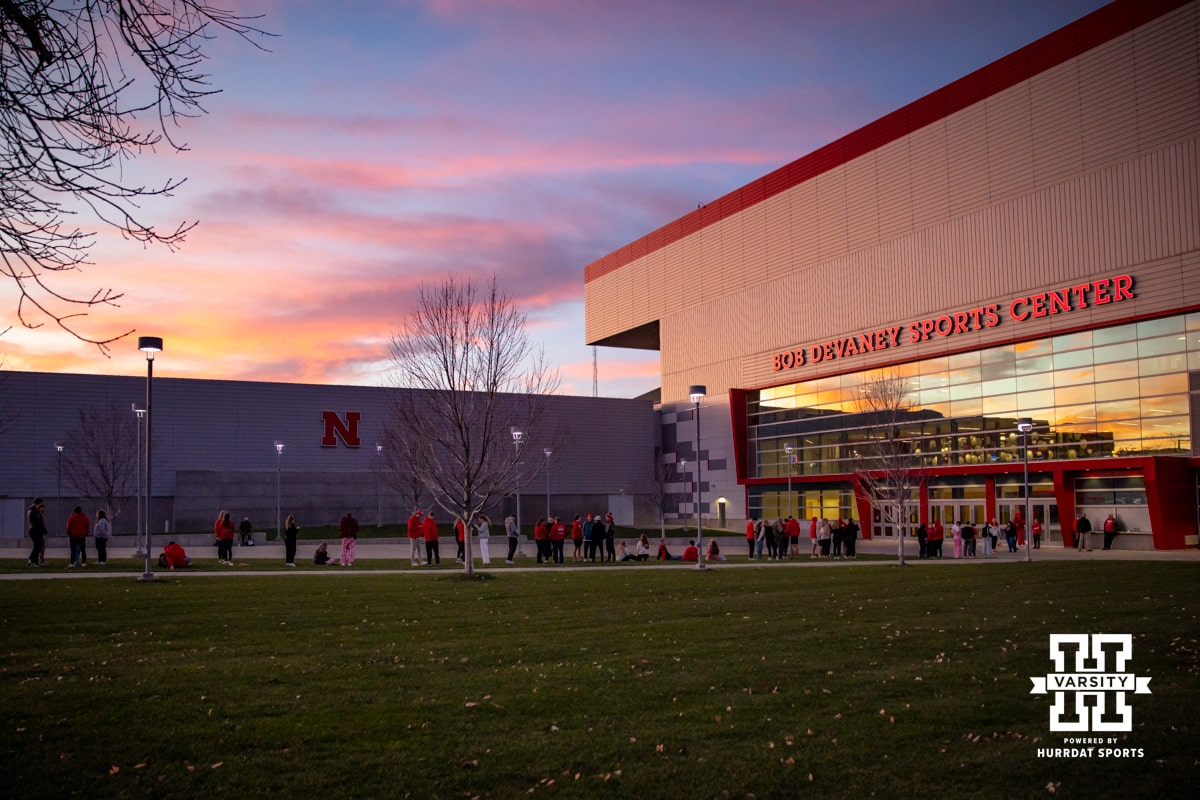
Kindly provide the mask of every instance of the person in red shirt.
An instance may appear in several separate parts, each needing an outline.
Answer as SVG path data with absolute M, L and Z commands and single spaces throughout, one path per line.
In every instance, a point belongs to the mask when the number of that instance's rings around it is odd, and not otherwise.
M 756 532 L 756 524 L 757 518 L 753 517 L 747 522 L 746 529 L 746 537 L 748 549 L 748 557 L 752 560 L 755 556 Z
M 345 567 L 352 566 L 355 558 L 356 541 L 359 529 L 359 524 L 349 511 L 339 523 L 339 534 L 341 538 L 341 565 Z
M 66 533 L 69 539 L 70 547 L 70 562 L 69 567 L 86 566 L 86 538 L 90 531 L 90 519 L 83 512 L 81 507 L 76 506 L 66 522 Z
M 567 529 L 561 518 L 553 518 L 549 526 L 550 530 L 549 532 L 552 551 L 553 562 L 557 564 L 562 564 L 564 560 L 564 551 L 565 541 L 567 537 Z
M 689 545 L 684 549 L 681 560 L 685 561 L 698 562 L 699 560 L 699 551 L 695 544 L 694 540 L 689 540 Z
M 549 563 L 550 557 L 549 531 L 547 525 L 547 521 L 540 517 L 534 527 L 534 535 L 537 558 L 536 564 Z
M 234 534 L 234 526 L 230 511 L 221 511 L 214 525 L 214 534 L 216 542 L 219 564 L 232 565 L 232 553 Z
M 465 526 L 461 517 L 456 517 L 454 526 L 455 532 L 457 550 L 456 551 L 456 559 L 457 563 L 461 564 L 465 562 Z
M 1034 549 L 1040 549 L 1040 546 L 1043 533 L 1043 525 L 1041 520 L 1035 516 L 1033 520 L 1031 528 L 1032 538 L 1032 545 Z
M 935 518 L 927 529 L 927 543 L 926 548 L 927 558 L 935 558 L 940 559 L 942 556 L 942 545 L 944 538 L 944 529 L 940 520 Z
M 786 525 L 787 534 L 789 539 L 789 554 L 794 556 L 799 557 L 799 542 L 801 531 L 800 524 L 797 518 L 789 516 Z
M 421 566 L 421 543 L 423 539 L 422 528 L 422 510 L 416 508 L 413 514 L 408 518 L 407 525 L 407 534 L 410 544 L 410 558 L 412 566 Z
M 583 538 L 581 517 L 577 514 L 573 521 L 571 531 L 571 537 L 574 547 L 573 558 L 573 562 L 582 562 L 583 558 L 582 552 Z
M 424 521 L 422 525 L 422 531 L 425 543 L 426 551 L 426 565 L 431 565 L 440 566 L 439 532 L 434 517 L 434 513 L 431 511 L 425 515 Z
M 164 549 L 163 553 L 160 559 L 160 565 L 166 566 L 172 570 L 179 568 L 185 568 L 190 566 L 190 560 L 182 546 L 171 540 Z

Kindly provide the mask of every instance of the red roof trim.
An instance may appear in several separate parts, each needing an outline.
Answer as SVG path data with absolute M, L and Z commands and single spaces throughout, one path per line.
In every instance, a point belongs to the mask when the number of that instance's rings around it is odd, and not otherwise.
M 996 61 L 726 195 L 585 266 L 585 282 L 589 282 L 736 213 L 968 107 L 1129 32 L 1184 5 L 1192 0 L 1118 0 Z

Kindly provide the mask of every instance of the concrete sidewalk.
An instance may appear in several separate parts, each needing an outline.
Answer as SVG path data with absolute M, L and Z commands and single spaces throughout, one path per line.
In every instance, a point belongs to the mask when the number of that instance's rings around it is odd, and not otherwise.
M 442 564 L 440 568 L 381 570 L 364 564 L 365 569 L 345 568 L 314 569 L 311 557 L 319 542 L 308 540 L 298 543 L 296 569 L 283 567 L 283 545 L 276 542 L 234 548 L 235 561 L 279 561 L 280 570 L 243 572 L 234 567 L 226 570 L 192 572 L 175 570 L 171 575 L 294 574 L 301 571 L 306 574 L 448 574 L 463 569 L 454 559 L 455 543 L 451 540 L 441 541 Z M 1056 545 L 1032 550 L 1032 561 L 1180 561 L 1200 564 L 1200 550 L 1157 551 L 1096 549 L 1082 552 Z M 858 561 L 810 558 L 802 541 L 802 557 L 778 561 L 747 561 L 744 537 L 717 537 L 722 553 L 735 560 L 707 564 L 710 568 L 797 567 L 834 567 L 845 564 L 888 565 L 896 563 L 892 560 Z M 28 567 L 19 572 L 0 574 L 0 579 L 22 579 L 42 577 L 128 577 L 129 569 L 117 571 L 110 566 L 93 569 L 95 557 L 94 543 L 88 542 L 89 567 L 68 569 L 69 550 L 65 547 L 47 547 L 45 568 Z M 537 565 L 532 542 L 522 541 L 520 554 L 512 567 L 505 566 L 506 543 L 502 537 L 491 539 L 491 566 L 483 567 L 479 561 L 477 542 L 473 542 L 477 571 L 550 571 L 595 569 L 597 565 L 572 563 L 572 547 L 569 542 L 564 565 Z M 1026 561 L 1024 547 L 1011 554 L 1002 542 L 1000 552 L 988 557 L 953 559 L 952 543 L 945 546 L 942 560 L 919 560 L 917 541 L 905 539 L 905 560 L 917 566 L 989 564 Z M 389 560 L 407 561 L 410 554 L 409 543 L 379 542 L 361 539 L 356 550 L 356 561 Z M 856 544 L 859 555 L 897 556 L 896 540 L 861 540 Z M 31 543 L 24 539 L 19 548 L 13 543 L 0 544 L 0 558 L 26 560 Z M 189 547 L 188 551 L 193 561 L 216 563 L 215 546 Z M 109 559 L 132 559 L 137 551 L 131 546 L 109 547 Z M 651 562 L 626 565 L 635 568 L 677 568 L 690 566 L 679 562 Z M 155 536 L 153 570 L 162 576 L 169 572 L 156 564 L 164 542 Z M 673 554 L 681 553 L 688 539 L 667 538 L 667 545 Z M 328 541 L 330 553 L 335 559 L 340 554 L 340 542 Z

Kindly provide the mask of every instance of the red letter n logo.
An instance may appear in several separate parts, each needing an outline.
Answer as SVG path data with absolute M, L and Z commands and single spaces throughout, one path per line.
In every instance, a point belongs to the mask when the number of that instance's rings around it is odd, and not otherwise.
M 358 430 L 358 424 L 361 416 L 360 412 L 346 412 L 346 418 L 344 423 L 335 411 L 323 411 L 322 416 L 324 430 L 321 442 L 321 447 L 336 447 L 338 438 L 348 447 L 360 447 L 360 441 Z

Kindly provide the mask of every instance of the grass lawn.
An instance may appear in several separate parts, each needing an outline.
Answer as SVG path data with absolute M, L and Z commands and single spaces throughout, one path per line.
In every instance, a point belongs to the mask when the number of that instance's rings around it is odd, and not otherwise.
M 12 797 L 437 797 L 1039 797 L 1191 797 L 1200 769 L 1196 714 L 1200 706 L 1200 568 L 1192 564 L 1152 562 L 1065 563 L 805 568 L 539 571 L 481 577 L 392 575 L 175 577 L 150 585 L 129 579 L 1 581 L 0 777 Z M 1141 758 L 1037 758 L 1038 747 L 1062 747 L 1065 735 L 1048 733 L 1050 696 L 1030 695 L 1030 677 L 1050 673 L 1049 633 L 1135 633 L 1131 673 L 1152 678 L 1150 695 L 1130 695 L 1135 729 L 1115 736 L 1122 747 L 1143 749 Z

